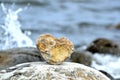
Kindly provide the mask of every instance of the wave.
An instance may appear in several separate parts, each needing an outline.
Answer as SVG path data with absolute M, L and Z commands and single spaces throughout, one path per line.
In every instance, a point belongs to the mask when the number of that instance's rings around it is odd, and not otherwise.
M 0 26 L 0 33 L 1 31 L 0 36 L 0 50 L 7 49 L 15 47 L 20 47 L 29 46 L 33 46 L 33 43 L 31 39 L 21 31 L 21 25 L 18 19 L 18 14 L 24 9 L 20 8 L 14 11 L 12 9 L 8 9 L 3 5 L 5 4 L 1 4 L 2 9 L 5 15 L 4 23 L 1 25 Z

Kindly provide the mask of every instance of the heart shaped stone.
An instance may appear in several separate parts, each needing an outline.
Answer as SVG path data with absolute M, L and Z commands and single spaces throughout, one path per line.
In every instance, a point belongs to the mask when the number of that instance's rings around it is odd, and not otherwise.
M 36 45 L 38 49 L 41 53 L 42 57 L 45 59 L 47 63 L 52 64 L 60 64 L 68 58 L 72 53 L 74 49 L 74 46 L 71 41 L 70 41 L 63 37 L 64 38 L 56 38 L 54 37 L 50 34 L 44 34 L 42 35 L 37 38 Z

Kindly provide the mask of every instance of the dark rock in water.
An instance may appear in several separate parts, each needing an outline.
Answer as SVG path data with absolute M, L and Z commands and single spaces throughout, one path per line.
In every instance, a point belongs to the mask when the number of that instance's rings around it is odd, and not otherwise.
M 98 70 L 101 72 L 111 79 L 111 80 L 115 80 L 110 74 L 102 70 Z
M 104 38 L 99 38 L 95 40 L 90 44 L 91 45 L 87 47 L 87 50 L 93 53 L 97 53 L 95 52 L 101 53 L 105 53 L 103 54 L 109 53 L 115 55 L 120 55 L 120 49 L 118 45 L 112 41 L 108 39 Z
M 90 52 L 86 51 L 82 51 L 76 50 L 78 51 L 74 51 L 71 56 L 70 59 L 70 60 L 74 62 L 83 64 L 89 66 L 91 65 L 92 61 L 92 54 Z
M 107 25 L 106 27 L 107 29 L 111 29 L 114 30 L 112 29 L 120 30 L 120 23 L 116 24 Z
M 115 29 L 120 29 L 120 23 L 113 26 Z
M 22 48 L 18 48 L 10 49 L 2 51 L 0 51 L 0 69 L 4 69 L 9 67 L 12 66 L 13 66 L 17 64 L 28 62 L 39 61 L 43 61 L 43 59 L 40 55 L 39 51 L 35 48 L 31 47 L 24 47 Z

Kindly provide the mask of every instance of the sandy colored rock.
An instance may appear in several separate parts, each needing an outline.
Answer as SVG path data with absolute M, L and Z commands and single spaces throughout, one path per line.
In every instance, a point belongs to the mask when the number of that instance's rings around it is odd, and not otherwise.
M 110 80 L 109 78 L 100 72 L 96 70 L 89 67 L 85 66 L 81 64 L 74 63 L 68 62 L 63 62 L 63 64 L 59 65 L 50 65 L 43 62 L 32 62 L 30 63 L 25 63 L 18 65 L 12 67 L 5 70 L 0 71 L 0 80 Z
M 38 49 L 41 53 L 41 54 L 46 61 L 50 64 L 60 64 L 68 58 L 72 53 L 74 49 L 74 47 L 72 43 L 73 42 L 71 42 L 65 38 L 56 38 L 49 34 L 44 34 L 42 35 L 37 38 L 36 45 Z

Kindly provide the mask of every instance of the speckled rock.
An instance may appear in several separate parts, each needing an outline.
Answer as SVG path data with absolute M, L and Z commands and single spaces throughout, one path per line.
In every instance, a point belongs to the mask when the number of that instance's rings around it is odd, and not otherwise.
M 87 50 L 93 53 L 97 53 L 96 52 L 100 53 L 109 54 L 107 53 L 115 55 L 120 55 L 120 48 L 116 43 L 111 40 L 104 38 L 99 38 L 95 40 L 87 47 Z
M 72 42 L 63 37 L 61 38 L 56 38 L 50 34 L 45 34 L 41 35 L 37 38 L 36 45 L 42 56 L 46 61 L 47 63 L 52 64 L 60 64 L 64 61 L 69 57 L 70 57 L 70 56 L 72 53 L 74 49 L 74 44 L 73 46 Z
M 43 61 L 43 59 L 40 55 L 38 50 L 36 48 L 32 47 L 23 47 L 21 48 L 17 48 L 11 49 L 0 51 L 0 70 L 3 69 L 7 68 L 11 66 L 13 66 L 17 64 L 28 62 Z
M 92 58 L 92 53 L 91 53 L 87 51 L 77 50 L 73 52 L 70 58 L 70 60 L 74 62 L 83 64 L 89 66 L 91 65 L 93 57 Z
M 100 72 L 96 70 L 89 67 L 85 66 L 81 64 L 66 62 L 64 62 L 60 65 L 51 65 L 41 62 L 33 62 L 31 63 L 25 63 L 14 66 L 5 70 L 1 70 L 0 73 L 0 80 L 110 80 L 109 78 Z

